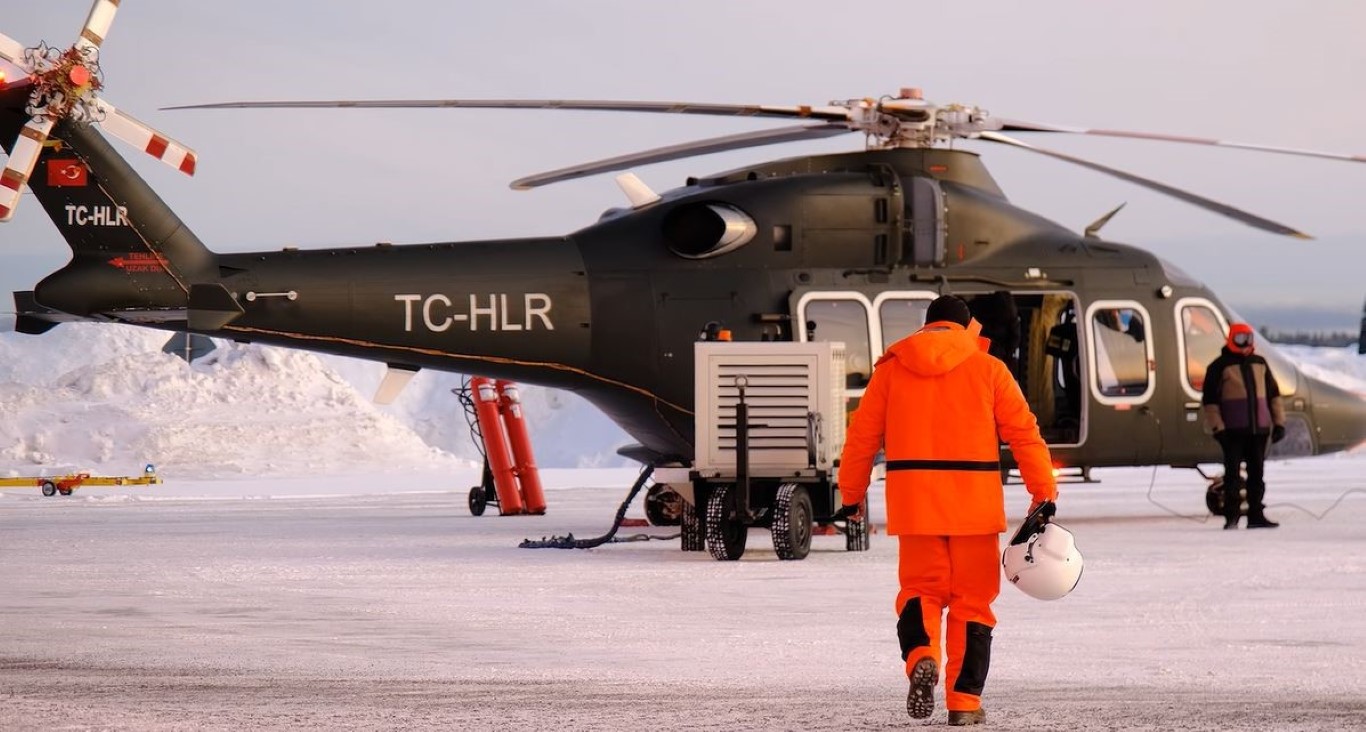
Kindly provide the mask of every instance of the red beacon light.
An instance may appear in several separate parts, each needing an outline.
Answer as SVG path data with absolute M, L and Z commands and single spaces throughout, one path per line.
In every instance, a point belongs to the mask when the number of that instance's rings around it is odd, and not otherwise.
M 91 74 L 88 68 L 83 65 L 78 64 L 72 66 L 68 73 L 68 79 L 74 86 L 79 88 L 87 86 L 91 80 Z

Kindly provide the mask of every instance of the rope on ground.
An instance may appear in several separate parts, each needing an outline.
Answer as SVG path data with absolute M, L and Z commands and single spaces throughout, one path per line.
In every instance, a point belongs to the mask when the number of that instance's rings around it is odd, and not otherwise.
M 646 464 L 627 496 L 618 509 L 612 526 L 606 534 L 592 539 L 575 539 L 572 533 L 565 536 L 544 537 L 540 540 L 525 539 L 519 544 L 519 548 L 540 548 L 585 549 L 592 548 L 608 543 L 617 543 L 643 541 L 654 539 L 664 540 L 678 538 L 679 534 L 664 536 L 655 536 L 640 534 L 615 539 L 616 533 L 623 523 L 627 509 L 636 496 L 649 480 L 654 467 Z

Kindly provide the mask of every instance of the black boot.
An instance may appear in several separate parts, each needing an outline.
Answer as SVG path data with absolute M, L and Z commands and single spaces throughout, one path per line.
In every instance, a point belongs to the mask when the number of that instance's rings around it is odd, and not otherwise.
M 1263 500 L 1265 492 L 1265 484 L 1248 482 L 1247 497 L 1249 507 L 1248 514 L 1247 528 L 1251 529 L 1258 528 L 1275 528 L 1279 526 L 1279 522 L 1273 522 L 1265 517 Z
M 1225 523 L 1223 529 L 1228 530 L 1237 529 L 1241 512 L 1242 499 L 1240 495 L 1241 481 L 1237 476 L 1231 477 L 1226 474 L 1224 478 L 1223 489 Z

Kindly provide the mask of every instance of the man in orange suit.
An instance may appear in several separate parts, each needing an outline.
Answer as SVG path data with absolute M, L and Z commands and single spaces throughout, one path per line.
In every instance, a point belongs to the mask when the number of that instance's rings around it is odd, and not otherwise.
M 981 699 L 988 670 L 992 630 L 996 622 L 991 606 L 1000 591 L 1000 535 L 1006 528 L 999 442 L 1008 443 L 1033 500 L 1032 510 L 1056 499 L 1057 490 L 1049 453 L 1022 392 L 1004 364 L 987 352 L 988 343 L 964 301 L 948 294 L 930 303 L 924 328 L 892 345 L 878 362 L 847 433 L 838 476 L 844 515 L 856 514 L 866 495 L 874 457 L 885 448 L 888 534 L 898 536 L 900 591 L 896 600 L 898 636 L 910 683 L 906 709 L 912 718 L 931 716 L 941 657 L 946 649 L 945 696 L 951 726 L 985 722 Z M 946 632 L 941 633 L 944 611 L 948 611 Z

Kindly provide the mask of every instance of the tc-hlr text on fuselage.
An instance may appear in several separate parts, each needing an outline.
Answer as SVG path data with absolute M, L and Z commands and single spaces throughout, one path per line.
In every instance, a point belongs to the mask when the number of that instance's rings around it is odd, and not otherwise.
M 443 294 L 396 294 L 393 299 L 404 304 L 404 330 L 410 333 L 417 324 L 432 332 L 444 332 L 459 324 L 466 324 L 469 331 L 528 331 L 538 329 L 555 330 L 549 314 L 553 306 L 550 296 L 544 293 L 491 293 L 487 294 L 469 294 L 467 300 L 460 295 L 453 299 Z

